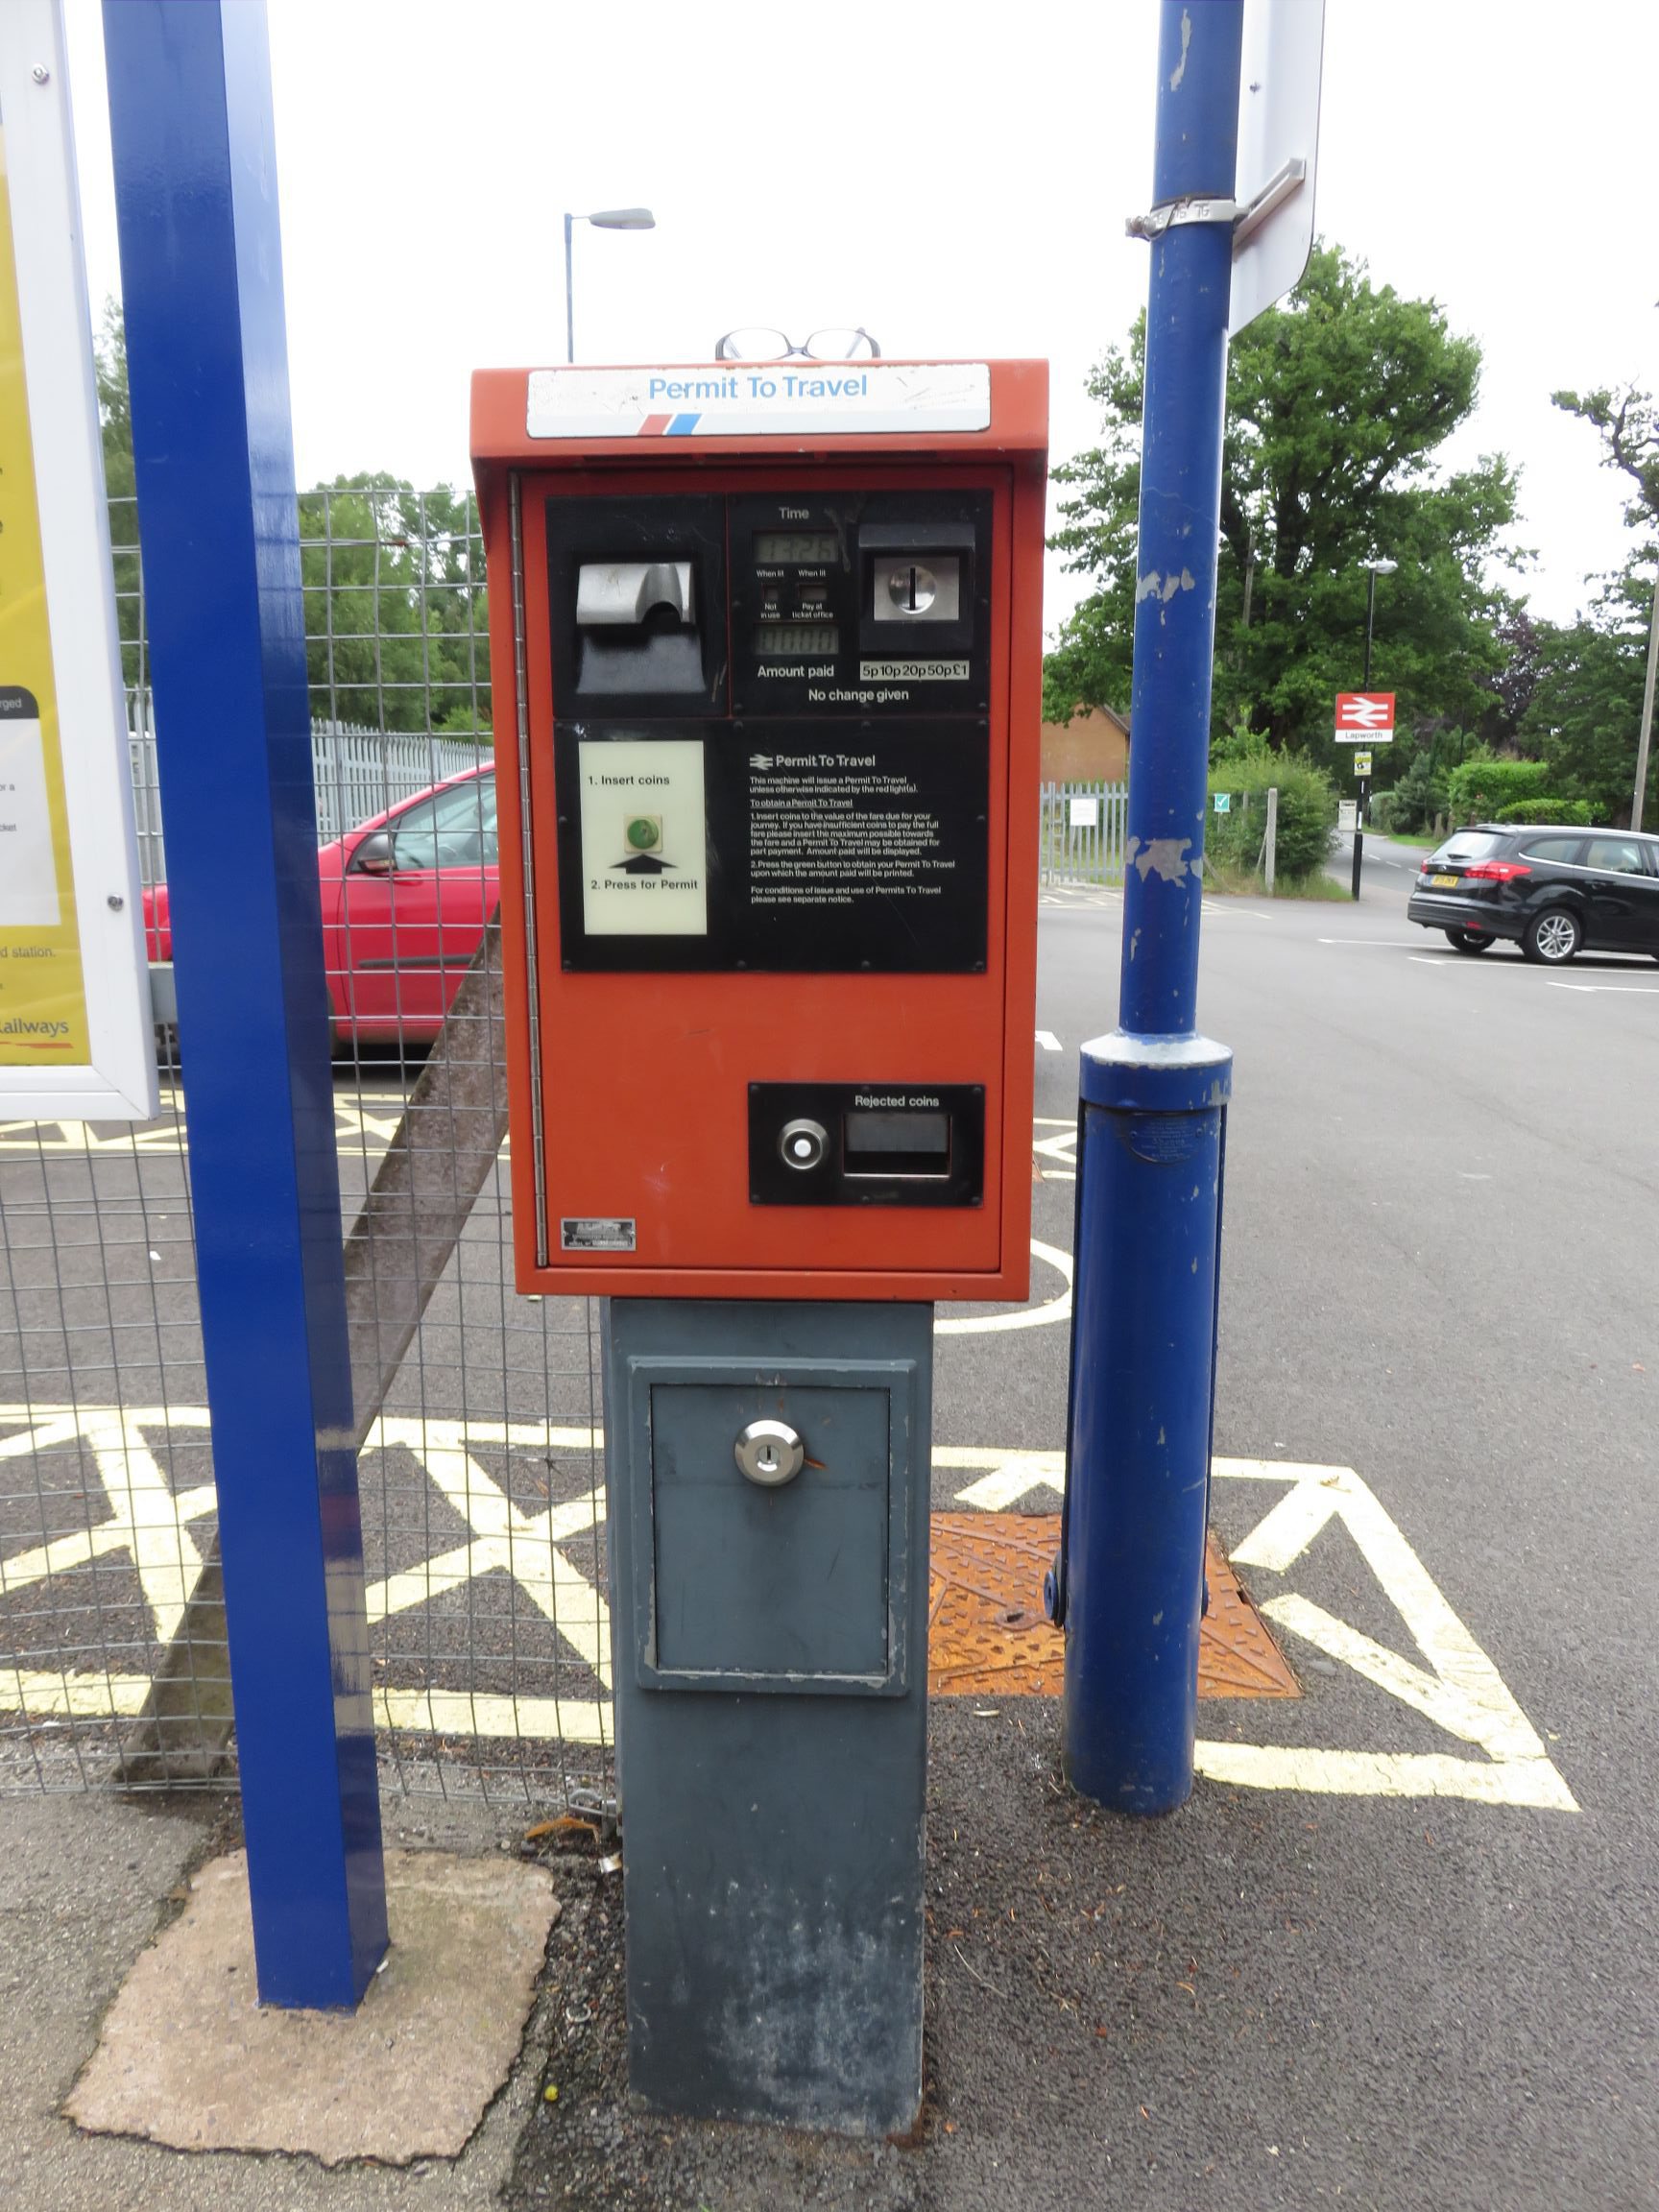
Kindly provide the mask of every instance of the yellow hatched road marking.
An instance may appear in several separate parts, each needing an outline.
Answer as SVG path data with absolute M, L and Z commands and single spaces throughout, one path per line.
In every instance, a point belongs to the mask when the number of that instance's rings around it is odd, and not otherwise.
M 1232 1553 L 1234 1565 L 1287 1575 L 1334 1523 L 1359 1548 L 1423 1662 L 1407 1660 L 1293 1591 L 1262 1603 L 1265 1618 L 1480 1754 L 1199 1742 L 1195 1765 L 1210 1779 L 1240 1787 L 1412 1798 L 1455 1795 L 1474 1802 L 1577 1811 L 1575 1800 L 1498 1672 L 1367 1484 L 1353 1468 L 1217 1456 L 1216 1480 L 1281 1484 L 1285 1490 Z M 363 1452 L 406 1451 L 469 1527 L 468 1539 L 369 1587 L 369 1619 L 379 1623 L 493 1571 L 507 1574 L 608 1691 L 611 1622 L 605 1596 L 560 1549 L 603 1524 L 603 1486 L 596 1481 L 573 1499 L 531 1513 L 517 1507 L 475 1455 L 483 1447 L 596 1455 L 604 1446 L 597 1430 L 538 1422 L 494 1423 L 386 1416 L 372 1431 Z M 206 1409 L 0 1406 L 0 1460 L 84 1444 L 90 1449 L 110 1511 L 107 1521 L 0 1559 L 0 1596 L 9 1596 L 116 1551 L 132 1556 L 160 1642 L 176 1627 L 202 1566 L 188 1525 L 213 1509 L 211 1484 L 170 1493 L 145 1431 L 206 1431 Z M 380 1685 L 373 1694 L 379 1726 L 457 1736 L 560 1737 L 581 1744 L 609 1742 L 610 1699 L 516 1696 Z M 138 1712 L 150 1688 L 146 1675 L 0 1667 L 0 1707 L 47 1718 L 115 1718 Z M 934 1471 L 971 1477 L 956 1503 L 985 1511 L 1005 1511 L 1038 1487 L 1063 1492 L 1064 1455 L 1057 1451 L 937 1446 Z M 1298 1718 L 1314 1719 L 1318 1700 L 1308 1699 Z

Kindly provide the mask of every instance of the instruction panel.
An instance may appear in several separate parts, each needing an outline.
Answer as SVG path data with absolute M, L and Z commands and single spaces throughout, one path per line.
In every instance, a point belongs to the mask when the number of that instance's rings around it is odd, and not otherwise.
M 903 729 L 830 721 L 685 725 L 671 741 L 600 724 L 562 726 L 556 736 L 556 780 L 580 795 L 575 817 L 561 802 L 562 945 L 570 968 L 969 973 L 983 968 L 987 952 L 989 735 L 982 718 L 938 718 Z

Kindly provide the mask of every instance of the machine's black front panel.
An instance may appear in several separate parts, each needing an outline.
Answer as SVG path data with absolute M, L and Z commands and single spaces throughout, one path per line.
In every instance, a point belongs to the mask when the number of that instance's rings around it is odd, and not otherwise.
M 867 713 L 880 717 L 985 710 L 988 697 L 991 498 L 988 493 L 859 492 L 734 497 L 729 503 L 733 712 Z
M 749 1176 L 751 1203 L 780 1206 L 974 1207 L 983 1202 L 986 1094 L 980 1085 L 936 1086 L 789 1082 L 749 1085 Z
M 567 970 L 612 972 L 980 973 L 987 965 L 990 734 L 986 717 L 933 715 L 900 726 L 869 720 L 743 717 L 730 723 L 644 718 L 557 721 L 555 729 L 562 959 Z
M 563 965 L 575 972 L 976 973 L 985 970 L 988 944 L 991 493 L 857 490 L 836 493 L 550 497 L 546 502 Z
M 725 557 L 725 500 L 719 496 L 655 496 L 549 498 L 546 508 L 555 709 L 560 715 L 605 713 L 687 716 L 724 714 L 727 704 L 727 601 Z

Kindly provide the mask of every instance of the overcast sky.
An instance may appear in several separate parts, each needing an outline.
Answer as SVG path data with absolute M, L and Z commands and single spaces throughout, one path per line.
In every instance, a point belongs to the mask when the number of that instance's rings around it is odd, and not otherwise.
M 657 213 L 652 233 L 575 232 L 576 357 L 593 363 L 704 359 L 730 326 L 863 325 L 891 358 L 1047 356 L 1055 460 L 1094 442 L 1086 373 L 1144 304 L 1148 252 L 1122 227 L 1149 202 L 1157 0 L 1041 0 L 904 9 L 880 0 L 801 7 L 784 0 L 622 0 L 582 8 L 535 0 L 269 0 L 295 434 L 300 482 L 382 468 L 424 485 L 467 476 L 467 379 L 473 366 L 547 365 L 564 359 L 563 213 L 640 203 Z M 1659 259 L 1652 250 L 1652 100 L 1659 78 L 1659 12 L 1650 0 L 1329 0 L 1317 185 L 1317 228 L 1406 295 L 1433 297 L 1485 355 L 1480 408 L 1451 457 L 1502 449 L 1522 470 L 1520 541 L 1539 553 L 1527 584 L 1535 612 L 1565 620 L 1589 597 L 1583 579 L 1623 560 L 1620 493 L 1590 431 L 1550 407 L 1551 389 L 1659 378 Z M 68 0 L 91 294 L 119 292 L 98 8 L 94 0 Z M 1082 589 L 1049 563 L 1049 627 Z

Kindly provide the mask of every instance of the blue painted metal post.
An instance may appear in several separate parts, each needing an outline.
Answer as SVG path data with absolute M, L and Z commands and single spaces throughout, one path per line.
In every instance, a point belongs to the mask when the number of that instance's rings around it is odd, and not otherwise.
M 1067 1628 L 1062 1749 L 1068 1777 L 1084 1795 L 1131 1814 L 1161 1814 L 1182 1804 L 1191 1790 L 1213 1398 L 1224 1107 L 1230 1092 L 1231 1052 L 1195 1032 L 1202 853 L 1204 841 L 1242 0 L 1163 0 L 1153 205 L 1177 217 L 1154 239 L 1148 308 L 1119 1028 L 1082 1048 L 1075 1302 L 1065 1536 L 1050 1604 Z
M 105 24 L 136 473 L 168 860 L 204 1341 L 260 1999 L 283 2007 L 349 2008 L 359 2000 L 385 1951 L 387 1935 L 349 1361 L 265 12 L 254 0 L 106 0 Z

